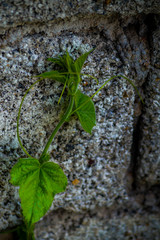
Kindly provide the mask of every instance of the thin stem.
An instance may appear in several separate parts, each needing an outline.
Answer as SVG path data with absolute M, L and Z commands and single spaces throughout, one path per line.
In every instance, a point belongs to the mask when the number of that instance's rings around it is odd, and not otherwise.
M 83 106 L 93 98 L 106 84 L 113 79 L 119 77 L 121 77 L 125 79 L 133 86 L 140 98 L 143 104 L 144 102 L 137 88 L 133 83 L 131 80 L 126 77 L 122 75 L 116 75 L 118 76 L 114 76 L 109 79 L 95 92 L 87 101 L 82 104 L 69 115 L 71 115 L 81 108 Z
M 34 234 L 34 230 L 35 224 L 32 224 L 27 230 L 27 240 L 35 240 Z
M 89 99 L 92 99 L 104 86 L 110 81 L 116 77 L 118 76 L 114 76 L 112 77 L 108 80 L 95 92 L 87 101 L 82 104 L 76 109 L 71 113 L 71 115 L 81 108 L 83 106 L 88 102 L 91 100 Z
M 118 76 L 121 77 L 125 79 L 133 86 L 141 100 L 144 105 L 144 103 L 143 99 L 139 92 L 137 88 L 130 79 L 125 76 L 121 75 Z
M 95 80 L 96 80 L 97 84 L 99 83 L 98 79 L 91 75 L 87 74 L 81 74 L 80 72 L 80 75 L 89 77 Z
M 35 82 L 28 88 L 23 97 L 19 108 L 17 120 L 17 136 L 20 146 L 24 152 L 25 152 L 28 157 L 32 158 L 32 157 L 27 151 L 23 145 L 20 138 L 19 129 L 19 122 L 20 116 L 22 105 L 24 101 L 26 96 L 30 90 L 34 87 L 35 84 L 43 80 L 44 79 L 39 79 Z
M 67 82 L 67 78 L 64 85 L 64 86 L 59 99 L 58 101 L 58 105 L 59 104 L 63 95 L 64 91 L 66 87 Z
M 51 135 L 42 153 L 39 160 L 41 164 L 41 162 L 43 162 L 42 158 L 43 160 L 43 158 L 46 154 L 49 148 L 51 143 L 52 143 L 53 139 L 57 132 L 66 120 L 70 115 L 71 114 L 74 103 L 74 96 L 70 96 L 70 101 L 67 109 L 64 115 L 61 119 L 60 122 L 59 122 L 54 130 Z
M 95 80 L 96 80 L 97 84 L 99 83 L 98 79 L 93 76 L 89 74 L 80 73 L 68 72 L 64 72 L 60 74 L 62 75 L 66 75 L 67 74 L 74 75 L 78 75 L 79 76 L 80 75 L 89 77 Z

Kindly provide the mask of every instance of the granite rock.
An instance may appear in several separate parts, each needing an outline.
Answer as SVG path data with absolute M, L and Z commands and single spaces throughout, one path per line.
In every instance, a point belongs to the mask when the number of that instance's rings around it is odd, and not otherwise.
M 155 26 L 158 25 L 152 30 L 151 43 L 152 53 L 151 60 L 152 68 L 148 75 L 148 79 L 144 87 L 146 92 L 145 99 L 145 105 L 141 121 L 142 132 L 141 133 L 141 139 L 139 147 L 139 154 L 138 159 L 140 167 L 138 171 L 137 176 L 142 188 L 147 187 L 149 188 L 154 185 L 160 185 L 160 40 L 159 42 L 160 36 L 160 20 L 157 18 L 155 18 Z
M 143 216 L 139 213 L 128 215 L 129 214 L 124 215 L 119 211 L 120 215 L 117 215 L 117 211 L 112 210 L 112 215 L 104 208 L 98 208 L 93 212 L 91 211 L 83 214 L 79 213 L 68 212 L 63 209 L 54 212 L 46 217 L 43 222 L 39 222 L 36 227 L 35 231 L 37 240 L 53 239 L 56 240 L 62 239 L 67 240 L 78 240 L 82 239 L 89 240 L 98 240 L 96 239 L 105 240 L 121 240 L 140 239 L 151 240 L 149 239 L 159 240 L 160 222 L 156 215 L 152 214 L 148 216 L 143 213 Z M 38 230 L 41 229 L 41 231 Z
M 126 172 L 130 161 L 130 151 L 132 140 L 132 129 L 134 112 L 133 108 L 134 102 L 134 89 L 124 81 L 120 80 L 109 84 L 110 87 L 103 90 L 101 94 L 95 97 L 95 104 L 97 115 L 97 124 L 91 136 L 84 132 L 75 118 L 71 119 L 71 122 L 64 125 L 60 132 L 54 140 L 50 148 L 52 161 L 59 163 L 68 177 L 69 185 L 66 192 L 55 197 L 53 208 L 58 208 L 63 206 L 67 209 L 75 211 L 79 211 L 92 208 L 106 204 L 108 206 L 112 205 L 116 197 L 127 198 L 126 192 L 123 181 Z M 98 87 L 93 80 L 85 78 L 82 83 L 81 90 L 91 96 L 102 84 L 106 80 L 108 75 L 118 71 L 115 63 L 121 60 L 108 54 L 107 50 L 102 49 L 108 44 L 102 42 L 99 34 L 96 34 L 96 38 L 91 34 L 86 37 L 82 33 L 81 37 L 72 33 L 67 35 L 63 34 L 57 38 L 51 38 L 35 35 L 28 36 L 15 46 L 14 50 L 11 48 L 3 49 L 2 59 L 3 65 L 1 87 L 4 104 L 2 106 L 2 118 L 5 126 L 1 125 L 2 140 L 1 145 L 2 150 L 7 152 L 12 161 L 12 165 L 16 162 L 18 157 L 24 156 L 17 142 L 16 133 L 16 124 L 15 122 L 21 97 L 29 85 L 36 80 L 31 76 L 53 67 L 45 62 L 46 57 L 54 56 L 67 48 L 74 58 L 78 53 L 82 53 L 96 45 L 99 48 L 89 57 L 84 69 L 84 73 L 95 75 L 99 80 Z M 38 157 L 43 150 L 46 141 L 57 122 L 61 114 L 60 108 L 57 104 L 58 98 L 63 87 L 52 80 L 46 80 L 35 88 L 28 96 L 23 106 L 20 131 L 25 145 L 31 155 Z M 71 183 L 75 178 L 81 182 L 76 186 Z M 126 98 L 123 96 L 125 92 L 129 92 Z M 130 72 L 126 66 L 125 72 Z M 3 192 L 6 194 L 6 187 Z
M 91 135 L 84 132 L 75 117 L 65 124 L 55 138 L 49 150 L 53 161 L 60 164 L 68 178 L 69 183 L 65 193 L 56 195 L 48 216 L 37 225 L 35 232 L 38 239 L 79 239 L 83 237 L 87 239 L 127 239 L 131 238 L 149 239 L 153 235 L 158 240 L 159 228 L 159 196 L 157 191 L 159 182 L 159 116 L 159 49 L 158 45 L 159 31 L 159 5 L 157 1 L 51 1 L 15 1 L 1 1 L 0 47 L 0 117 L 1 121 L 0 130 L 0 142 L 1 202 L 1 219 L 0 230 L 16 226 L 22 221 L 18 194 L 18 190 L 9 183 L 10 175 L 9 171 L 19 158 L 25 156 L 19 146 L 16 135 L 16 120 L 20 102 L 27 88 L 36 80 L 35 75 L 53 68 L 52 64 L 46 61 L 46 58 L 65 53 L 66 48 L 74 58 L 96 46 L 96 48 L 86 61 L 83 71 L 98 78 L 99 84 L 83 76 L 81 90 L 90 96 L 112 75 L 123 74 L 132 79 L 145 99 L 145 105 L 141 104 L 131 85 L 124 80 L 118 79 L 111 82 L 94 98 L 97 116 L 97 124 Z M 20 124 L 21 137 L 25 146 L 31 155 L 39 157 L 48 138 L 63 112 L 65 105 L 64 98 L 62 98 L 61 107 L 57 104 L 62 88 L 60 84 L 51 80 L 44 80 L 32 89 L 23 105 Z M 69 228 L 63 229 L 62 234 L 51 230 L 53 225 L 57 230 L 59 228 L 52 219 L 57 218 L 60 224 L 65 225 L 68 220 Z M 71 226 L 72 222 L 65 217 L 71 215 L 75 216 L 77 227 Z M 97 215 L 100 210 L 101 216 Z M 48 219 L 46 225 L 44 220 Z M 76 185 L 74 180 L 78 180 Z
M 118 0 L 114 1 L 110 0 L 97 0 L 99 1 L 91 0 L 67 0 L 63 1 L 59 0 L 40 0 L 42 1 L 28 0 L 23 1 L 21 0 L 16 0 L 14 1 L 10 0 L 6 1 L 2 0 L 0 8 L 0 16 L 1 22 L 0 26 L 2 29 L 6 28 L 14 27 L 25 24 L 42 23 L 55 20 L 56 19 L 63 19 L 78 15 L 83 15 L 83 16 L 95 14 L 110 16 L 113 15 L 120 15 L 124 17 L 135 16 L 139 14 L 148 14 L 150 13 L 159 14 L 160 12 L 159 0 L 146 0 L 148 1 L 140 0 Z

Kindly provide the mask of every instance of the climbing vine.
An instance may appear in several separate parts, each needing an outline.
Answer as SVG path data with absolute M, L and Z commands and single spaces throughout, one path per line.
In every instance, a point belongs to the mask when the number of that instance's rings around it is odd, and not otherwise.
M 92 98 L 112 79 L 120 77 L 126 80 L 134 87 L 141 99 L 143 101 L 137 89 L 130 79 L 121 75 L 111 77 L 90 97 L 84 94 L 79 90 L 79 86 L 82 80 L 82 76 L 85 75 L 98 80 L 92 76 L 81 73 L 83 65 L 88 56 L 93 50 L 88 51 L 75 60 L 71 57 L 67 51 L 64 55 L 54 58 L 49 58 L 48 61 L 58 65 L 60 70 L 54 70 L 47 72 L 45 72 L 37 76 L 38 80 L 31 85 L 29 89 L 25 92 L 20 105 L 17 120 L 17 135 L 20 146 L 27 156 L 26 158 L 20 158 L 16 164 L 13 167 L 11 171 L 11 178 L 10 182 L 14 185 L 20 187 L 19 192 L 26 230 L 26 239 L 31 240 L 35 239 L 33 234 L 34 228 L 34 224 L 44 216 L 51 206 L 55 195 L 66 190 L 67 183 L 67 178 L 58 164 L 50 161 L 50 155 L 48 150 L 56 134 L 65 122 L 69 120 L 71 116 L 76 114 L 80 122 L 82 127 L 86 132 L 91 134 L 93 128 L 96 124 L 96 117 L 94 104 Z M 64 114 L 50 136 L 39 159 L 36 158 L 30 155 L 23 145 L 19 133 L 19 122 L 22 105 L 28 93 L 33 87 L 36 84 L 46 78 L 55 80 L 63 84 L 64 86 L 58 102 L 60 102 L 64 92 L 67 91 L 67 97 L 68 105 Z

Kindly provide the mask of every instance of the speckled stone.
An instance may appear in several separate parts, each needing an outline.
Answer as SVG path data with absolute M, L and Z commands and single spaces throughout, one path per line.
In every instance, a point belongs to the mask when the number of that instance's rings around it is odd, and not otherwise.
M 66 1 L 58 0 L 39 0 L 41 1 L 33 0 L 13 0 L 15 1 L 9 0 L 2 0 L 0 7 L 0 26 L 4 31 L 4 28 L 13 27 L 27 23 L 31 24 L 35 22 L 38 23 L 52 21 L 56 19 L 63 19 L 74 16 L 80 14 L 84 16 L 87 15 L 95 14 L 111 16 L 112 15 L 120 15 L 124 17 L 133 16 L 144 13 L 145 14 L 152 13 L 156 14 L 160 13 L 159 0 L 127 0 L 129 1 L 123 0 L 118 0 L 114 1 L 110 0 L 97 0 L 99 1 L 91 0 L 64 0 Z
M 151 31 L 155 18 L 154 14 L 159 12 L 158 1 L 89 1 L 53 1 L 34 1 L 2 1 L 0 15 L 1 20 L 0 31 L 0 104 L 0 170 L 1 174 L 0 187 L 0 199 L 1 215 L 0 230 L 15 226 L 21 222 L 20 203 L 18 195 L 18 188 L 11 186 L 9 171 L 16 162 L 19 157 L 26 157 L 19 146 L 16 135 L 16 121 L 19 105 L 26 89 L 36 80 L 35 75 L 54 68 L 52 64 L 46 61 L 46 58 L 65 53 L 66 48 L 74 58 L 96 46 L 95 51 L 89 56 L 84 66 L 83 72 L 95 76 L 100 80 L 98 86 L 94 80 L 83 77 L 81 90 L 90 96 L 112 75 L 123 74 L 133 80 L 146 100 L 144 108 L 141 104 L 131 85 L 124 80 L 117 79 L 109 83 L 94 99 L 97 117 L 97 124 L 91 135 L 84 132 L 76 118 L 74 116 L 69 123 L 65 123 L 55 138 L 49 150 L 53 161 L 60 164 L 68 178 L 68 186 L 65 193 L 56 195 L 48 217 L 51 219 L 59 216 L 58 212 L 52 212 L 53 209 L 64 209 L 60 216 L 66 211 L 71 215 L 77 214 L 77 219 L 81 214 L 82 226 L 79 222 L 76 229 L 70 225 L 70 230 L 64 229 L 63 235 L 52 230 L 52 221 L 48 220 L 47 224 L 43 221 L 37 225 L 36 232 L 37 239 L 81 239 L 128 239 L 132 238 L 149 239 L 153 235 L 158 240 L 159 228 L 159 199 L 152 189 L 146 194 L 146 186 L 150 182 L 150 186 L 158 184 L 159 174 L 157 169 L 159 162 L 159 135 L 157 134 L 159 126 L 159 101 L 158 60 L 158 33 L 157 26 Z M 45 80 L 33 88 L 23 104 L 20 125 L 21 137 L 25 146 L 31 155 L 39 157 L 48 138 L 62 115 L 65 108 L 65 103 L 63 97 L 60 107 L 57 103 L 62 89 L 62 85 L 52 80 Z M 138 156 L 133 153 L 134 131 L 137 124 L 137 119 L 141 119 L 141 133 L 140 146 Z M 137 192 L 132 192 L 132 185 L 135 176 L 139 185 L 145 185 L 143 189 Z M 101 216 L 93 215 L 85 219 L 85 215 L 103 208 Z M 117 206 L 123 209 L 122 214 L 117 220 L 111 212 L 119 213 Z M 63 225 L 68 220 L 62 218 Z M 153 42 L 148 38 L 153 36 Z M 152 119 L 152 126 L 148 119 Z M 104 221 L 107 213 L 107 222 Z M 136 156 L 135 162 L 132 155 Z M 72 183 L 77 179 L 77 184 Z M 134 217 L 131 210 L 135 211 Z M 149 45 L 153 43 L 153 49 Z M 136 176 L 132 173 L 136 170 Z M 136 210 L 132 207 L 136 204 Z M 150 13 L 149 17 L 144 15 Z
M 65 124 L 51 145 L 50 150 L 53 161 L 59 163 L 68 177 L 69 184 L 66 192 L 55 197 L 53 208 L 58 208 L 62 206 L 69 210 L 78 211 L 85 210 L 106 204 L 108 206 L 112 205 L 116 197 L 127 198 L 123 180 L 130 161 L 130 155 L 129 151 L 132 141 L 132 129 L 134 113 L 133 109 L 134 99 L 134 92 L 132 87 L 128 85 L 125 81 L 119 80 L 109 84 L 106 89 L 102 90 L 101 94 L 97 95 L 94 100 L 97 114 L 97 124 L 93 131 L 92 135 L 85 133 L 76 119 L 72 117 L 71 122 Z M 78 36 L 72 33 L 66 36 L 63 34 L 57 38 L 51 38 L 35 35 L 26 36 L 14 49 L 10 48 L 3 49 L 2 55 L 3 67 L 2 77 L 1 88 L 4 103 L 1 110 L 3 123 L 1 126 L 2 139 L 1 144 L 2 151 L 6 151 L 12 160 L 12 164 L 17 161 L 17 157 L 24 156 L 17 142 L 16 133 L 16 118 L 20 100 L 28 86 L 36 80 L 32 76 L 51 68 L 51 64 L 44 61 L 48 57 L 54 56 L 68 47 L 68 51 L 75 57 L 96 45 L 99 49 L 94 52 L 89 58 L 84 68 L 84 73 L 96 76 L 99 80 L 98 86 L 93 80 L 85 78 L 82 83 L 81 90 L 91 96 L 104 82 L 107 78 L 106 76 L 117 72 L 116 65 L 112 66 L 112 62 L 121 62 L 118 58 L 114 59 L 114 56 L 111 56 L 101 47 L 102 43 L 99 33 L 94 38 L 91 34 L 86 37 L 84 35 Z M 57 83 L 52 80 L 45 80 L 32 90 L 26 99 L 22 112 L 20 132 L 25 146 L 32 155 L 38 157 L 42 151 L 46 141 L 61 115 L 60 108 L 57 103 L 62 87 Z M 81 181 L 75 186 L 71 184 L 74 179 Z M 127 98 L 123 97 L 124 92 L 129 92 Z M 83 86 L 87 80 L 87 86 Z M 129 71 L 126 66 L 125 72 Z M 103 46 L 107 46 L 104 41 Z
M 68 212 L 62 209 L 54 212 L 47 217 L 44 218 L 44 221 L 38 223 L 35 230 L 36 240 L 43 240 L 47 239 L 57 240 L 61 239 L 68 240 L 78 240 L 82 239 L 89 240 L 121 240 L 140 239 L 151 240 L 149 239 L 159 240 L 160 228 L 160 220 L 155 214 L 147 215 L 137 212 L 130 214 L 122 214 L 119 210 L 119 215 L 117 214 L 116 209 L 112 209 L 112 214 L 104 208 L 98 208 L 93 212 L 91 211 L 87 213 L 78 213 Z M 38 230 L 41 229 L 41 231 Z
M 145 101 L 145 105 L 144 112 L 142 118 L 142 139 L 140 145 L 140 156 L 139 154 L 140 167 L 137 176 L 141 184 L 150 187 L 153 185 L 160 185 L 160 40 L 159 42 L 160 36 L 160 30 L 159 25 L 160 21 L 157 21 L 158 28 L 153 32 L 152 39 L 152 47 L 153 51 L 151 59 L 152 65 L 153 67 L 150 72 L 148 76 L 148 80 L 145 87 L 146 89 Z

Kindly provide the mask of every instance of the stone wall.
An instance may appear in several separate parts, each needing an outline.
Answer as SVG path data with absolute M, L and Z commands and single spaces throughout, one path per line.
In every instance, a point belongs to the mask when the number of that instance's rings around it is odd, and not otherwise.
M 49 212 L 36 226 L 35 232 L 37 240 L 47 239 L 74 240 L 84 239 L 117 240 L 125 239 L 160 240 L 160 196 L 159 192 L 160 182 L 160 70 L 160 8 L 159 1 L 125 0 L 114 1 L 110 0 L 82 0 L 68 1 L 49 0 L 33 1 L 9 0 L 0 2 L 0 103 L 0 120 L 0 169 L 1 173 L 0 184 L 0 203 L 1 207 L 0 230 L 11 228 L 21 223 L 22 219 L 18 194 L 18 189 L 9 184 L 10 176 L 9 172 L 19 157 L 25 157 L 18 143 L 16 135 L 16 119 L 20 102 L 25 91 L 35 80 L 34 76 L 42 72 L 52 69 L 53 65 L 47 62 L 46 58 L 55 56 L 64 53 L 67 48 L 74 59 L 91 48 L 97 47 L 85 62 L 84 73 L 93 75 L 99 79 L 99 84 L 83 76 L 81 90 L 91 96 L 110 76 L 120 74 L 126 75 L 135 83 L 145 100 L 145 104 L 141 104 L 131 85 L 120 78 L 111 82 L 93 99 L 96 107 L 97 123 L 91 135 L 84 132 L 75 117 L 65 124 L 55 138 L 50 149 L 52 160 L 60 164 L 68 178 L 69 183 L 65 193 L 57 195 Z M 51 80 L 44 80 L 35 87 L 27 97 L 22 110 L 20 132 L 25 146 L 31 155 L 39 156 L 51 132 L 61 115 L 60 108 L 57 104 L 62 88 L 60 84 Z M 74 179 L 78 179 L 79 183 L 74 185 Z

